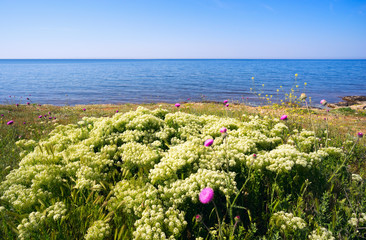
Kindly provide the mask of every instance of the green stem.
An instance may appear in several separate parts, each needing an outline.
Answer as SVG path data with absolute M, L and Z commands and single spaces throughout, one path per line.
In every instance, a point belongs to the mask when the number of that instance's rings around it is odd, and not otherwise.
M 345 164 L 348 158 L 351 154 L 356 144 L 358 143 L 359 139 L 358 137 L 356 141 L 349 152 L 342 163 L 338 168 L 332 175 L 328 181 L 329 183 L 341 169 Z
M 219 239 L 223 238 L 222 237 L 222 232 L 221 223 L 219 215 L 217 208 L 217 207 L 214 201 L 213 202 L 215 211 L 217 216 L 219 227 Z
M 317 146 L 316 135 L 315 128 L 312 121 L 311 114 L 309 107 L 306 100 L 305 101 L 305 102 L 309 115 L 310 122 L 313 129 L 314 135 L 314 143 L 315 151 L 317 151 Z

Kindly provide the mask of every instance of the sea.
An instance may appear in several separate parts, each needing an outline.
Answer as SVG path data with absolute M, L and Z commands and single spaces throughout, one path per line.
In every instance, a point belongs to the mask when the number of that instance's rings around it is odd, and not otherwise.
M 366 60 L 292 60 L 238 59 L 16 59 L 12 60 L 0 59 L 0 104 L 23 104 L 27 102 L 38 104 L 67 105 L 103 104 L 144 103 L 155 103 L 164 102 L 168 103 L 209 101 L 220 102 L 227 100 L 231 102 L 253 105 L 266 104 L 269 100 L 273 103 L 278 103 L 291 93 L 297 95 L 304 93 L 311 98 L 312 105 L 317 106 L 322 98 L 331 103 L 339 102 L 343 96 L 360 95 L 366 95 Z

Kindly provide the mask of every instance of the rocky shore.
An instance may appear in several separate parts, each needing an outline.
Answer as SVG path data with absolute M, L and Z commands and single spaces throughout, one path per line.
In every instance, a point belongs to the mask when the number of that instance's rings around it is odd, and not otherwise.
M 361 110 L 366 109 L 366 96 L 346 96 L 341 98 L 344 100 L 334 104 L 328 104 L 328 107 L 333 108 L 349 107 L 356 110 Z

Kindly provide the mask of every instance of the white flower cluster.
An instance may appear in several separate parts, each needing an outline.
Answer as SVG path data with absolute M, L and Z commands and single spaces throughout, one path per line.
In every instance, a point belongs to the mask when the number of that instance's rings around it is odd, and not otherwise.
M 124 210 L 128 214 L 133 214 L 134 216 L 141 217 L 142 213 L 147 206 L 153 205 L 158 193 L 157 189 L 150 184 L 142 185 L 125 180 L 122 180 L 116 184 L 113 190 L 114 191 L 114 195 L 109 202 L 108 207 L 112 210 L 117 210 L 120 208 Z
M 306 227 L 306 223 L 303 219 L 299 217 L 295 217 L 292 213 L 288 213 L 283 211 L 280 211 L 273 214 L 270 220 L 271 224 L 280 228 L 281 231 L 286 232 L 284 231 L 291 232 L 304 229 Z
M 363 181 L 362 177 L 358 174 L 352 174 L 352 181 L 357 182 L 363 182 Z
M 299 152 L 294 145 L 283 144 L 272 150 L 268 152 L 264 152 L 263 154 L 258 153 L 256 157 L 250 156 L 247 157 L 247 164 L 259 168 L 265 168 L 271 171 L 279 173 L 289 171 L 296 165 L 301 165 L 299 166 L 310 168 L 312 165 L 315 157 L 313 153 L 309 154 L 303 152 Z
M 65 218 L 65 217 L 67 210 L 65 204 L 62 202 L 57 202 L 54 204 L 47 208 L 42 212 L 31 212 L 28 217 L 29 218 L 24 218 L 17 228 L 19 232 L 19 238 L 22 239 L 31 239 L 34 233 L 35 234 L 36 234 L 38 229 L 43 227 L 43 224 L 47 221 L 57 221 Z
M 147 167 L 149 168 L 154 167 L 155 163 L 159 161 L 160 157 L 159 153 L 155 150 L 152 149 L 148 146 L 135 142 L 129 142 L 121 146 L 120 148 L 119 148 L 121 152 L 122 161 L 129 166 L 143 167 Z
M 177 207 L 173 206 L 166 210 L 161 204 L 155 204 L 150 207 L 145 209 L 143 213 L 141 218 L 135 222 L 136 229 L 133 234 L 135 239 L 144 239 L 148 240 L 152 239 L 156 240 L 161 239 L 177 239 L 188 223 L 184 220 L 184 212 L 180 211 Z
M 365 222 L 366 224 L 366 213 L 362 213 L 358 215 L 354 213 L 352 213 L 352 215 L 351 219 L 347 222 L 351 225 L 355 227 L 362 226 L 363 226 Z
M 159 163 L 155 165 L 153 169 L 150 170 L 149 176 L 152 182 L 152 183 L 161 182 L 171 179 L 177 179 L 181 176 L 177 176 L 177 172 L 184 169 L 187 175 L 194 171 L 198 171 L 198 164 L 199 160 L 205 152 L 206 149 L 203 145 L 201 140 L 196 138 L 192 140 L 176 146 L 171 147 L 170 149 L 160 161 Z
M 300 133 L 294 132 L 294 133 L 288 141 L 288 144 L 296 145 L 302 152 L 306 152 L 307 153 L 311 152 L 314 147 L 314 143 L 316 139 L 313 131 L 310 131 L 303 129 L 302 130 Z
M 313 230 L 311 234 L 308 236 L 309 240 L 333 240 L 335 239 L 332 234 L 332 232 L 327 229 L 323 227 L 320 227 L 320 228 Z
M 58 125 L 45 140 L 38 142 L 21 140 L 18 144 L 25 149 L 19 168 L 12 171 L 0 185 L 1 200 L 8 202 L 12 208 L 20 212 L 25 217 L 21 229 L 29 222 L 30 216 L 35 219 L 49 217 L 41 212 L 31 212 L 35 209 L 41 209 L 41 202 L 57 202 L 63 199 L 59 195 L 63 188 L 78 189 L 82 191 L 97 191 L 107 184 L 114 192 L 102 194 L 112 196 L 107 206 L 107 210 L 131 216 L 131 220 L 135 221 L 134 238 L 139 239 L 159 239 L 179 237 L 187 224 L 183 210 L 186 203 L 198 203 L 198 197 L 201 190 L 207 186 L 215 190 L 215 196 L 220 195 L 230 199 L 238 192 L 236 180 L 238 170 L 246 165 L 258 170 L 268 170 L 283 174 L 296 170 L 296 165 L 309 168 L 329 155 L 339 156 L 343 152 L 336 148 L 323 148 L 316 152 L 312 151 L 313 132 L 308 131 L 294 132 L 286 144 L 281 145 L 285 134 L 289 131 L 288 127 L 277 119 L 256 116 L 244 117 L 244 121 L 218 116 L 199 116 L 181 112 L 171 113 L 163 109 L 150 110 L 140 107 L 136 110 L 124 114 L 118 113 L 110 118 L 84 118 L 78 124 Z M 301 229 L 301 221 L 297 218 L 285 215 L 281 218 L 278 212 L 276 219 L 287 219 L 282 225 Z M 104 222 L 96 222 L 88 232 L 88 238 L 101 236 L 95 229 L 103 225 L 107 230 L 101 232 L 111 231 Z M 213 145 L 209 147 L 203 146 L 206 139 L 214 139 Z M 222 127 L 228 128 L 226 134 L 220 133 Z M 60 215 L 54 213 L 51 218 L 58 220 Z
M 102 220 L 98 220 L 94 222 L 91 227 L 88 228 L 87 233 L 85 236 L 85 239 L 88 240 L 101 240 L 105 239 L 110 235 L 111 231 L 109 224 Z
M 199 169 L 196 173 L 192 174 L 187 178 L 183 180 L 178 180 L 161 188 L 162 190 L 161 198 L 166 200 L 170 199 L 175 205 L 179 205 L 185 202 L 188 197 L 194 203 L 198 202 L 198 197 L 201 190 L 208 187 L 223 193 L 228 199 L 232 194 L 237 193 L 236 183 L 234 179 L 236 174 L 233 172 L 228 173 L 224 171 L 215 171 L 203 169 Z

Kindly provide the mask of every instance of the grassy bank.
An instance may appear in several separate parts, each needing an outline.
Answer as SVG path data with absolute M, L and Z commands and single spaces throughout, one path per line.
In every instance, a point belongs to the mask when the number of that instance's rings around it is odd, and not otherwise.
M 44 105 L 4 105 L 0 107 L 0 166 L 1 194 L 6 193 L 0 201 L 1 227 L 0 234 L 11 240 L 19 235 L 25 239 L 40 236 L 44 239 L 66 239 L 71 236 L 90 239 L 120 239 L 127 238 L 148 239 L 150 231 L 172 238 L 188 239 L 197 237 L 212 238 L 253 239 L 266 236 L 270 239 L 301 239 L 322 234 L 327 237 L 358 239 L 365 236 L 363 215 L 366 211 L 364 179 L 366 175 L 365 138 L 358 137 L 358 132 L 366 133 L 366 117 L 364 112 L 347 109 L 310 109 L 299 107 L 249 107 L 241 104 L 203 103 L 183 103 L 179 108 L 171 104 L 156 104 L 143 104 L 144 110 L 133 104 L 115 105 L 58 106 Z M 5 181 L 5 176 L 17 167 L 23 156 L 25 160 L 21 163 L 37 172 L 42 165 L 47 166 L 60 178 L 48 179 L 44 176 L 18 171 Z M 14 204 L 10 200 L 19 200 L 24 190 L 12 191 L 12 187 L 21 185 L 34 191 L 40 188 L 53 196 L 36 195 L 35 202 Z M 90 168 L 100 175 L 93 177 L 76 169 L 61 173 L 56 169 L 63 164 L 63 158 L 71 159 L 81 167 Z M 268 159 L 274 158 L 281 162 L 280 150 L 285 152 L 283 157 L 287 159 L 307 159 L 306 168 L 294 161 L 291 166 L 273 168 Z M 215 191 L 215 199 L 206 205 L 198 203 L 198 194 L 203 186 L 210 187 Z M 161 219 L 151 223 L 144 214 L 154 218 L 155 210 L 164 212 L 164 218 L 177 222 L 172 226 Z M 83 157 L 94 153 L 101 162 L 102 169 L 84 162 Z M 192 180 L 203 172 L 210 173 L 215 182 Z M 203 143 L 208 137 L 216 141 L 212 148 L 204 148 Z M 196 189 L 187 189 L 188 195 L 180 191 L 185 188 L 186 184 L 202 184 Z M 24 143 L 17 146 L 16 141 L 23 140 L 35 140 L 32 147 Z M 228 129 L 227 135 L 219 133 L 222 126 Z M 86 145 L 94 150 L 88 154 L 88 148 L 79 153 Z M 60 209 L 60 216 L 49 214 Z M 282 115 L 287 115 L 287 120 L 278 120 Z M 183 202 L 174 202 L 174 198 L 181 198 Z M 358 175 L 361 179 L 357 184 L 354 180 Z M 146 196 L 143 192 L 151 192 L 152 196 Z M 48 133 L 56 129 L 51 138 Z M 68 150 L 74 148 L 75 156 Z M 187 152 L 191 155 L 181 159 Z M 135 157 L 143 152 L 142 158 Z M 40 220 L 43 213 L 46 220 Z M 33 219 L 38 225 L 34 227 Z

